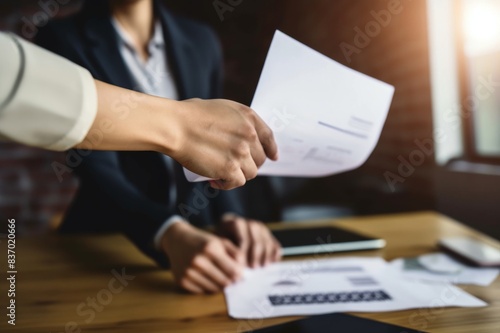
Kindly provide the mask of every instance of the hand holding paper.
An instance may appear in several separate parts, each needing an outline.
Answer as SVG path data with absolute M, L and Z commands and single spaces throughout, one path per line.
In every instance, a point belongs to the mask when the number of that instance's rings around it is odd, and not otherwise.
M 354 169 L 364 163 L 374 149 L 379 137 L 389 109 L 394 91 L 394 87 L 348 68 L 304 45 L 277 30 L 273 39 L 255 95 L 251 106 L 272 129 L 278 146 L 280 159 L 275 162 L 267 160 L 259 170 L 259 175 L 318 177 L 330 175 Z M 207 179 L 185 170 L 188 181 L 199 181 Z

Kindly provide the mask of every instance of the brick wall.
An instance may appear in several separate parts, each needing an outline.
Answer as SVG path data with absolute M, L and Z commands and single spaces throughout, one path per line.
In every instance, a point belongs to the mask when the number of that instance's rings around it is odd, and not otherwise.
M 357 175 L 369 175 L 374 178 L 368 182 L 379 184 L 381 192 L 389 190 L 384 175 L 387 171 L 399 176 L 398 171 L 400 155 L 408 159 L 416 147 L 413 140 L 429 138 L 432 131 L 432 112 L 431 108 L 426 15 L 426 2 L 422 0 L 373 0 L 369 1 L 355 0 L 334 1 L 318 0 L 314 1 L 294 1 L 293 6 L 288 0 L 283 20 L 279 26 L 286 32 L 332 58 L 359 71 L 394 85 L 396 89 L 393 103 L 379 143 L 371 157 Z M 423 201 L 422 206 L 428 205 L 431 200 L 432 186 L 430 174 L 434 161 L 428 157 L 422 166 L 415 169 L 415 173 L 406 179 L 404 183 L 397 182 L 396 190 L 406 193 Z M 355 39 L 359 28 L 368 38 L 362 43 Z M 357 47 L 356 51 L 350 55 L 348 51 L 352 47 Z
M 63 211 L 71 201 L 76 189 L 76 180 L 67 176 L 61 184 L 50 166 L 53 161 L 62 161 L 64 155 L 60 153 L 53 153 L 14 144 L 2 143 L 0 147 L 0 219 L 15 218 L 20 221 L 20 232 L 40 232 L 46 230 L 49 224 L 55 215 Z

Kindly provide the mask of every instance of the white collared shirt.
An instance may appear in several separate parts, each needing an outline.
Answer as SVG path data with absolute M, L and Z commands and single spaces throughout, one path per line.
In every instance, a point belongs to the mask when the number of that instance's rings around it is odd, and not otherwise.
M 112 23 L 118 35 L 118 47 L 121 55 L 136 85 L 135 89 L 151 95 L 172 99 L 179 99 L 176 84 L 169 65 L 166 50 L 162 27 L 158 20 L 154 25 L 153 35 L 149 42 L 147 47 L 149 56 L 145 62 L 136 51 L 129 35 L 121 26 L 119 22 L 113 17 Z

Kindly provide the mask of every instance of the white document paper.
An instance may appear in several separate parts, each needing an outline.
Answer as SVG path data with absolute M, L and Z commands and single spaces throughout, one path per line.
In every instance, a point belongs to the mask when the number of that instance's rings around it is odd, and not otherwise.
M 363 164 L 376 146 L 388 112 L 394 92 L 394 87 L 344 66 L 286 35 L 276 30 L 251 106 L 274 132 L 279 152 L 279 159 L 276 163 L 268 159 L 259 170 L 259 175 L 314 177 L 326 176 L 354 169 Z M 186 177 L 191 181 L 207 180 L 185 169 Z
M 435 254 L 439 259 L 439 266 L 456 267 L 455 271 L 448 274 L 441 272 L 434 272 L 418 264 L 417 259 L 419 258 L 402 258 L 394 260 L 389 265 L 399 274 L 404 278 L 420 281 L 441 282 L 446 282 L 456 284 L 472 284 L 482 286 L 488 286 L 496 279 L 500 272 L 500 269 L 492 268 L 476 268 L 467 266 L 455 260 L 449 256 L 443 253 Z M 405 261 L 415 261 L 415 264 L 409 264 L 405 265 Z
M 479 307 L 487 305 L 483 301 L 448 283 L 430 284 L 408 281 L 395 274 L 386 262 L 379 258 L 366 258 L 354 257 L 348 258 L 280 262 L 261 269 L 247 270 L 242 280 L 224 289 L 230 317 L 242 319 L 257 319 L 295 315 L 310 315 L 337 312 L 379 312 L 418 308 L 457 306 L 468 307 Z

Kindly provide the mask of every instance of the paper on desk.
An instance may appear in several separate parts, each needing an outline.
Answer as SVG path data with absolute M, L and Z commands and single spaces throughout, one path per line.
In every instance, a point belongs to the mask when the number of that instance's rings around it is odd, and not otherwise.
M 258 319 L 294 315 L 309 315 L 336 312 L 376 312 L 391 311 L 415 308 L 444 307 L 451 306 L 474 307 L 486 306 L 486 303 L 450 284 L 429 284 L 408 281 L 395 274 L 384 260 L 377 258 L 351 258 L 280 262 L 261 269 L 248 270 L 241 281 L 225 288 L 224 292 L 227 302 L 229 315 L 234 318 L 247 319 Z
M 275 162 L 267 160 L 259 171 L 260 175 L 315 177 L 324 176 L 354 169 L 364 163 L 376 146 L 393 97 L 394 87 L 355 71 L 340 64 L 280 32 L 276 30 L 251 106 L 274 132 L 279 151 L 279 161 Z M 186 177 L 191 181 L 207 180 L 185 169 Z
M 437 254 L 440 260 L 443 265 L 452 266 L 456 266 L 457 268 L 456 272 L 448 274 L 433 272 L 418 264 L 416 258 L 402 258 L 394 260 L 389 265 L 399 274 L 405 278 L 417 280 L 436 282 L 446 282 L 456 284 L 472 284 L 482 286 L 488 286 L 496 279 L 500 272 L 500 269 L 492 268 L 475 268 L 467 266 L 455 260 L 449 256 L 443 253 Z M 415 264 L 410 267 L 405 267 L 405 262 L 409 261 L 415 262 Z

